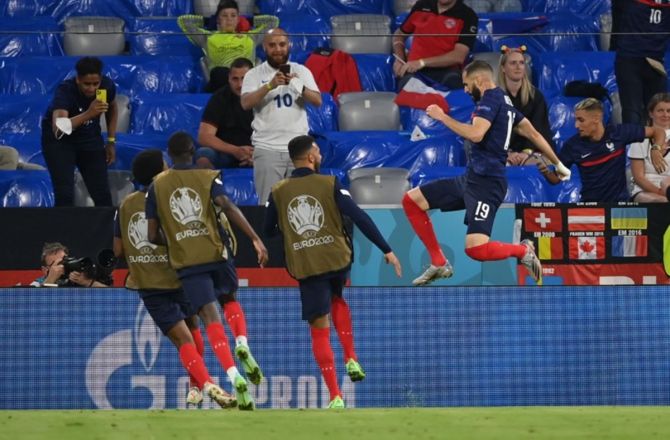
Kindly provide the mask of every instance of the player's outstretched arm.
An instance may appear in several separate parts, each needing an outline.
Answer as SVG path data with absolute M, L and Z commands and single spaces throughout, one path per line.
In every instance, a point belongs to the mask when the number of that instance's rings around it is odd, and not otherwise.
M 549 159 L 555 167 L 555 173 L 551 172 L 546 165 L 542 163 L 538 164 L 540 171 L 550 183 L 554 184 L 562 180 L 568 180 L 571 174 L 570 170 L 562 164 L 558 157 L 544 137 L 537 131 L 527 118 L 524 118 L 516 127 L 517 132 L 531 141 L 543 155 Z M 553 176 L 557 177 L 559 181 L 554 181 Z
M 441 122 L 456 134 L 474 143 L 480 143 L 491 126 L 490 121 L 479 117 L 475 117 L 472 124 L 461 123 L 446 114 L 442 108 L 434 104 L 432 104 L 426 108 L 426 113 L 432 118 Z
M 256 251 L 258 259 L 258 264 L 262 267 L 268 262 L 268 252 L 264 244 L 253 228 L 236 205 L 225 195 L 219 195 L 213 200 L 217 205 L 221 207 L 227 218 L 245 234 L 252 242 Z
M 386 263 L 389 264 L 393 265 L 396 274 L 400 279 L 402 276 L 402 268 L 400 263 L 398 259 L 393 252 L 389 252 L 384 255 L 384 256 Z

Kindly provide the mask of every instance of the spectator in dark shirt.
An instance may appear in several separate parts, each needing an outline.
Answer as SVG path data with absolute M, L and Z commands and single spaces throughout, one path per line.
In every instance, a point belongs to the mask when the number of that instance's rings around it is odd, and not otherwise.
M 610 48 L 616 52 L 615 70 L 622 111 L 622 119 L 624 123 L 644 124 L 647 119 L 646 106 L 654 94 L 667 91 L 667 74 L 664 67 L 664 58 L 670 31 L 670 0 L 612 0 L 613 33 Z
M 525 46 L 513 49 L 503 45 L 498 72 L 498 84 L 508 94 L 515 108 L 523 114 L 554 149 L 548 117 L 547 105 L 543 94 L 530 82 L 526 65 Z M 511 138 L 508 151 L 507 165 L 536 165 L 540 160 L 540 154 L 528 139 L 513 132 Z
M 461 76 L 462 68 L 475 43 L 478 26 L 478 18 L 475 12 L 460 0 L 418 0 L 403 23 L 394 34 L 393 43 L 393 52 L 396 59 L 393 65 L 394 72 L 399 79 L 399 89 L 417 72 L 452 89 L 458 89 L 463 87 Z M 405 53 L 405 41 L 410 34 L 414 35 L 411 47 L 408 54 Z
M 74 168 L 77 167 L 96 206 L 112 206 L 112 199 L 108 181 L 107 166 L 115 161 L 115 137 L 118 113 L 115 100 L 116 86 L 110 78 L 102 75 L 103 61 L 94 57 L 83 57 L 76 64 L 76 77 L 64 81 L 58 86 L 53 99 L 42 121 L 42 150 L 51 178 L 54 190 L 56 206 L 72 206 L 74 202 Z M 99 118 L 104 114 L 107 124 L 107 143 L 103 140 Z M 65 132 L 57 127 L 58 122 L 67 124 Z M 104 96 L 99 93 L 104 92 Z
M 238 58 L 231 64 L 231 68 L 228 74 L 228 84 L 214 94 L 210 99 L 205 109 L 198 131 L 198 142 L 201 146 L 196 152 L 196 164 L 202 168 L 223 168 L 250 167 L 253 163 L 253 148 L 251 144 L 253 110 L 245 110 L 241 107 L 240 98 L 243 79 L 245 75 L 253 66 L 250 60 L 243 58 Z
M 588 98 L 575 105 L 575 125 L 579 133 L 568 139 L 558 154 L 560 161 L 567 167 L 577 165 L 580 173 L 582 185 L 581 194 L 581 202 L 614 202 L 629 200 L 625 171 L 626 163 L 625 155 L 626 145 L 635 142 L 640 142 L 647 138 L 653 138 L 652 162 L 660 167 L 663 160 L 660 150 L 665 141 L 665 132 L 662 128 L 630 124 L 611 125 L 605 126 L 603 122 L 603 103 L 595 98 Z M 559 183 L 556 175 L 549 171 L 544 164 L 539 164 L 540 172 L 553 184 Z

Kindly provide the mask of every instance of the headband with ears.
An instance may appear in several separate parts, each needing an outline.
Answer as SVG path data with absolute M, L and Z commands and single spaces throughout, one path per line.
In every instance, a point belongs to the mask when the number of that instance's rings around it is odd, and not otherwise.
M 517 52 L 523 54 L 527 51 L 527 47 L 526 45 L 522 45 L 516 48 L 513 48 L 506 45 L 501 45 L 500 50 L 501 54 L 506 55 L 510 53 Z

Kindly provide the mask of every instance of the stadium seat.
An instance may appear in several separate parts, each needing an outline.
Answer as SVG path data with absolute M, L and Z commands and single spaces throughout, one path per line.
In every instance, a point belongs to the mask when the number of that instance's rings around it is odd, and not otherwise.
M 66 55 L 75 56 L 90 56 L 119 55 L 123 53 L 125 46 L 125 39 L 124 32 L 125 24 L 122 19 L 115 17 L 68 17 L 64 23 L 65 30 L 64 37 L 64 47 Z
M 396 94 L 392 92 L 352 92 L 340 94 L 338 98 L 339 104 L 338 121 L 339 129 L 343 131 L 378 130 L 398 130 L 400 127 L 400 120 L 399 109 L 394 101 Z
M 409 173 L 406 169 L 398 168 L 361 168 L 353 169 L 348 172 L 350 184 L 350 192 L 353 199 L 357 204 L 368 205 L 399 205 L 405 192 L 410 189 L 410 184 L 408 180 Z
M 135 17 L 129 24 L 129 31 L 133 33 L 129 35 L 130 55 L 161 55 L 184 56 L 196 57 L 202 55 L 202 50 L 198 47 L 190 42 L 183 34 L 177 23 L 176 17 Z
M 291 60 L 297 61 L 296 57 L 297 53 L 304 54 L 305 58 L 314 50 L 318 48 L 330 47 L 330 41 L 331 25 L 328 19 L 318 16 L 303 14 L 279 14 L 280 27 L 288 33 L 291 46 Z
M 50 178 L 48 171 L 28 170 L 19 170 L 15 171 L 0 171 L 0 187 L 1 207 L 50 207 L 54 206 L 54 197 Z
M 396 79 L 393 73 L 392 66 L 394 58 L 392 56 L 384 54 L 354 54 L 353 57 L 356 63 L 361 85 L 363 91 L 396 91 Z
M 331 17 L 331 22 L 333 34 L 331 41 L 332 47 L 351 54 L 370 53 L 376 53 L 391 54 L 392 41 L 390 25 L 390 18 L 384 15 L 366 14 L 351 14 L 349 15 L 340 15 Z
M 132 173 L 127 170 L 112 170 L 108 170 L 108 178 L 113 206 L 118 206 L 122 202 L 124 198 L 135 190 L 132 180 Z M 85 184 L 79 172 L 75 172 L 74 206 L 83 207 L 90 207 L 95 205 L 90 196 Z
M 58 34 L 60 28 L 54 17 L 29 17 L 21 18 L 13 17 L 10 19 L 0 19 L 0 57 L 48 56 L 59 56 L 63 55 L 63 49 Z
M 166 134 L 181 130 L 187 131 L 193 135 L 197 132 L 200 123 L 202 112 L 211 95 L 207 94 L 154 94 L 144 93 L 133 98 L 132 103 L 133 111 L 131 115 L 131 134 L 141 134 L 162 133 Z
M 507 192 L 504 201 L 507 203 L 526 203 L 551 202 L 551 196 L 547 188 L 550 184 L 545 179 L 539 172 L 536 166 L 510 166 L 506 168 L 506 174 L 508 185 Z
M 585 16 L 597 17 L 611 8 L 611 0 L 527 0 L 523 0 L 524 4 L 524 9 L 528 11 L 546 13 L 568 11 Z
M 520 12 L 523 8 L 522 0 L 465 0 L 465 4 L 471 7 L 477 14 L 496 12 Z
M 208 17 L 216 13 L 216 10 L 220 0 L 193 0 L 193 9 L 195 14 L 205 16 L 203 17 Z M 240 15 L 244 15 L 249 16 L 253 15 L 255 6 L 255 0 L 237 0 Z
M 337 106 L 332 96 L 328 93 L 321 93 L 322 99 L 322 104 L 320 107 L 316 107 L 308 103 L 306 106 L 309 129 L 310 133 L 316 134 L 331 131 L 335 131 L 338 129 L 337 122 L 337 117 L 338 111 Z
M 324 0 L 257 0 L 256 3 L 261 14 L 284 15 L 298 14 L 303 15 L 308 14 L 317 17 L 328 19 L 332 16 L 346 14 L 380 14 L 391 15 L 390 1 L 386 0 L 348 0 L 344 1 Z
M 400 107 L 401 122 L 404 130 L 413 131 L 418 127 L 426 136 L 439 136 L 450 132 L 444 124 L 429 117 L 423 109 L 413 108 L 405 106 Z M 450 108 L 449 115 L 455 119 L 462 122 L 469 122 L 471 118 L 474 107 L 474 103 L 471 97 L 463 90 L 453 90 L 446 93 L 446 99 Z
M 396 17 L 404 13 L 409 12 L 412 7 L 416 2 L 416 0 L 393 0 L 393 12 Z
M 115 101 L 117 106 L 118 115 L 117 120 L 117 133 L 127 133 L 129 128 L 130 122 L 130 101 L 128 96 L 121 94 L 117 94 Z M 102 132 L 107 132 L 107 128 L 106 119 L 103 114 L 100 119 L 100 121 Z
M 224 190 L 227 196 L 237 205 L 258 205 L 259 200 L 255 188 L 253 174 L 253 168 L 233 168 L 229 169 L 222 169 L 221 172 L 223 179 Z
M 547 98 L 562 94 L 565 84 L 575 80 L 585 80 L 589 82 L 597 82 L 607 88 L 611 96 L 617 89 L 616 80 L 614 72 L 614 52 L 600 52 L 552 52 L 541 54 L 534 59 L 533 68 L 538 87 L 544 93 Z
M 0 100 L 0 132 L 3 136 L 11 134 L 22 135 L 40 132 L 40 122 L 50 100 L 50 96 L 38 95 L 31 95 L 27 96 L 15 96 L 10 99 L 4 98 Z

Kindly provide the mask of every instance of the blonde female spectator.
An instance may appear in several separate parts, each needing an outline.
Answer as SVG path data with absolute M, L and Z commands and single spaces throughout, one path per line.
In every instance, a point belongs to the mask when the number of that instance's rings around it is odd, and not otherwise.
M 652 145 L 649 139 L 639 143 L 632 143 L 628 153 L 633 181 L 632 200 L 636 202 L 669 202 L 664 187 L 664 180 L 666 187 L 670 179 L 670 153 L 667 140 L 670 136 L 670 93 L 657 93 L 651 99 L 647 107 L 651 126 L 661 128 L 666 131 L 666 142 L 662 145 Z M 659 161 L 659 155 L 656 151 L 660 151 L 663 161 Z
M 238 3 L 234 0 L 223 0 L 218 5 L 216 14 L 217 31 L 212 31 L 205 28 L 205 19 L 199 15 L 183 15 L 178 18 L 178 24 L 189 40 L 194 44 L 201 47 L 207 58 L 207 63 L 210 70 L 210 81 L 207 88 L 209 92 L 213 92 L 226 85 L 228 80 L 228 72 L 231 62 L 240 57 L 255 61 L 255 47 L 261 41 L 262 35 L 265 31 L 278 26 L 279 20 L 276 16 L 266 15 L 259 15 L 254 17 L 254 28 L 249 30 L 249 24 L 245 18 L 240 16 Z
M 554 149 L 548 117 L 548 111 L 545 99 L 541 92 L 532 85 L 528 77 L 526 64 L 527 60 L 525 55 L 526 47 L 512 48 L 502 45 L 498 73 L 498 84 L 511 98 L 513 106 L 523 114 Z M 507 165 L 533 165 L 540 161 L 540 154 L 526 138 L 513 132 L 510 140 L 508 152 Z

